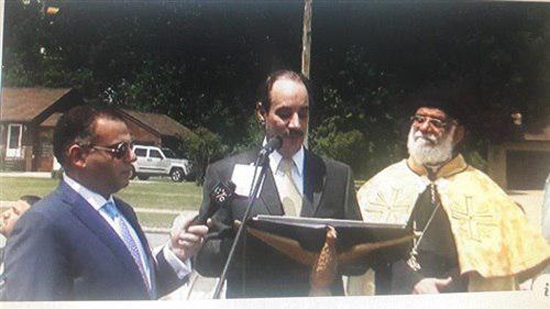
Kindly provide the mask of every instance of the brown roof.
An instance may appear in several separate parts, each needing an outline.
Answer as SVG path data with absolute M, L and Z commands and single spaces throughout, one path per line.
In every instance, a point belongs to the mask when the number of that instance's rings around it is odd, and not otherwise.
M 40 124 L 40 126 L 47 127 L 55 127 L 56 124 L 60 117 L 61 117 L 62 113 L 56 112 L 51 115 L 45 120 Z
M 133 118 L 149 127 L 155 131 L 162 135 L 184 137 L 193 134 L 191 130 L 168 116 L 163 114 L 154 113 L 140 112 L 132 110 L 122 109 L 122 111 Z
M 27 122 L 31 121 L 53 104 L 72 90 L 69 88 L 2 88 L 2 91 L 0 107 L 0 119 L 3 121 L 8 121 Z

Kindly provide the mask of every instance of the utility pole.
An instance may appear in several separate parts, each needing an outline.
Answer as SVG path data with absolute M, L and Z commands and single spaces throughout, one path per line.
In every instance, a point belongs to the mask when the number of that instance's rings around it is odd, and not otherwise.
M 310 76 L 310 69 L 311 47 L 311 27 L 312 9 L 311 11 L 312 0 L 304 0 L 304 6 L 303 25 L 302 48 L 302 74 L 309 78 Z
M 4 15 L 5 5 L 5 1 L 0 1 L 0 42 L 4 42 L 3 29 L 4 31 Z M 2 63 L 3 51 L 3 44 L 0 44 L 0 63 Z M 0 86 L 4 85 L 2 83 L 2 72 L 3 74 L 1 67 L 0 68 Z M 1 94 L 1 87 L 0 88 L 0 96 Z

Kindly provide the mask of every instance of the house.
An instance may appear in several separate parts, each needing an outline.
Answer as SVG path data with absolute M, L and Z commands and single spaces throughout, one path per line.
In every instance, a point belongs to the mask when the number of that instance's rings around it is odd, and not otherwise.
M 2 88 L 0 107 L 0 168 L 5 169 L 25 171 L 52 171 L 55 161 L 53 153 L 53 130 L 57 121 L 63 112 L 77 105 L 84 104 L 84 100 L 75 90 L 67 88 Z M 188 128 L 168 116 L 155 113 L 140 112 L 124 109 L 114 109 L 126 123 L 132 136 L 137 143 L 166 147 L 176 149 L 180 138 L 193 134 Z
M 0 162 L 3 168 L 26 171 L 51 171 L 53 166 L 53 129 L 62 112 L 73 106 L 84 103 L 82 97 L 72 89 L 68 88 L 2 88 L 0 107 Z
M 494 180 L 503 188 L 509 190 L 542 190 L 546 178 L 550 172 L 550 125 L 545 125 L 535 131 L 525 132 L 522 137 L 516 140 L 512 139 L 499 144 L 490 145 L 488 155 L 488 174 Z
M 150 145 L 167 147 L 177 151 L 179 140 L 194 133 L 189 129 L 167 115 L 155 113 L 143 112 L 125 109 L 115 110 L 127 125 L 134 141 L 136 144 Z

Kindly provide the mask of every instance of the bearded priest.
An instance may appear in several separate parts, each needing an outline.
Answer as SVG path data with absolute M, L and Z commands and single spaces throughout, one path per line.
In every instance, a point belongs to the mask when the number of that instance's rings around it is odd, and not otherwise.
M 477 291 L 516 290 L 519 283 L 534 276 L 546 265 L 550 263 L 550 247 L 542 237 L 540 231 L 529 223 L 521 209 L 504 191 L 485 174 L 468 164 L 459 152 L 459 146 L 463 140 L 466 130 L 465 120 L 472 117 L 471 110 L 466 114 L 466 101 L 459 100 L 455 91 L 440 88 L 425 91 L 417 97 L 407 102 L 414 112 L 411 118 L 407 144 L 409 154 L 408 158 L 381 171 L 361 187 L 358 193 L 358 199 L 364 220 L 368 222 L 409 224 L 417 236 L 411 245 L 410 252 L 395 261 L 383 261 L 374 266 L 376 294 L 413 294 Z

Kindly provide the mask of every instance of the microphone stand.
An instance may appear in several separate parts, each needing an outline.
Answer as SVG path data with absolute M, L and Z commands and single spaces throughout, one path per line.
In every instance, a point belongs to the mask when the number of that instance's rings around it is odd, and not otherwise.
M 219 299 L 220 293 L 227 275 L 228 270 L 232 262 L 235 252 L 237 245 L 242 237 L 246 226 L 248 217 L 266 175 L 266 172 L 269 160 L 267 153 L 260 153 L 255 163 L 255 175 L 260 167 L 260 172 L 257 178 L 253 176 L 254 183 L 245 212 L 243 216 L 241 225 L 240 225 L 234 240 L 218 282 L 216 285 L 214 293 L 212 299 Z

